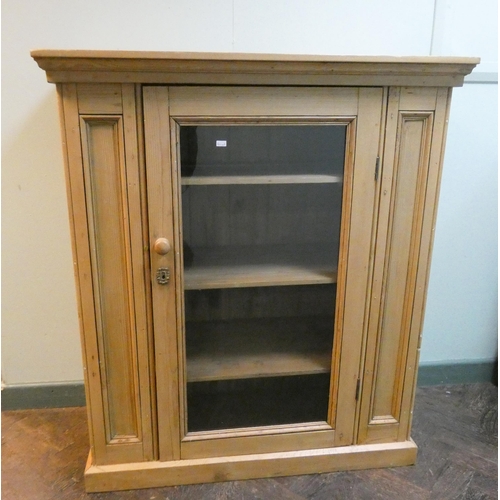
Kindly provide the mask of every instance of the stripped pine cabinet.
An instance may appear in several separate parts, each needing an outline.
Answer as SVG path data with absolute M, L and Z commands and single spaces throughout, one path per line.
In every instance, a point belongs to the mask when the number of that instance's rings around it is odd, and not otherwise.
M 39 50 L 31 54 L 58 90 L 77 288 L 91 448 L 84 478 L 89 492 L 413 464 L 418 448 L 409 436 L 439 184 L 452 86 L 459 86 L 480 60 L 472 58 L 396 58 Z

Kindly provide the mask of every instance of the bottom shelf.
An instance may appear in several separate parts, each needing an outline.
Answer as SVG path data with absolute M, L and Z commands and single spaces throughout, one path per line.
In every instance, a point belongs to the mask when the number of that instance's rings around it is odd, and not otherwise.
M 327 420 L 330 378 L 329 373 L 319 375 L 296 376 L 204 382 L 188 383 L 187 394 L 188 432 L 205 431 L 314 422 Z

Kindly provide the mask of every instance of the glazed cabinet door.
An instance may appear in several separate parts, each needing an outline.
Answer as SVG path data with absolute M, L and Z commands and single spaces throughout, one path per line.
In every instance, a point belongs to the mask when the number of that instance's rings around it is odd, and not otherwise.
M 146 167 L 160 461 L 331 447 L 354 444 L 359 407 L 358 393 L 363 344 L 366 332 L 378 192 L 375 176 L 385 109 L 383 88 L 166 87 L 152 86 L 143 88 L 145 153 Z

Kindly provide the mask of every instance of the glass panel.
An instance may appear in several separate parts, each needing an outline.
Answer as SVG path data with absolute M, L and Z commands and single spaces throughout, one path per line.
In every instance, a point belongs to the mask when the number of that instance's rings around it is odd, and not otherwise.
M 316 124 L 308 125 L 180 126 L 180 133 L 186 342 L 188 431 L 195 431 L 323 421 L 327 419 L 331 368 L 342 199 L 342 184 L 346 131 L 344 125 Z
M 215 382 L 195 383 L 188 384 L 188 419 L 190 431 L 203 431 L 262 426 L 290 424 L 312 421 L 325 421 L 328 408 L 329 374 L 280 377 L 257 379 L 224 380 Z
M 182 176 L 184 182 L 191 177 L 265 175 L 316 175 L 341 176 L 343 170 L 345 135 L 345 126 L 321 126 L 299 125 L 290 126 L 276 125 L 260 126 L 241 125 L 237 126 L 181 126 L 181 140 Z
M 342 184 L 295 184 L 249 185 L 245 184 L 185 186 L 182 190 L 183 238 L 185 277 L 185 289 L 194 289 L 242 286 L 330 283 L 335 282 L 337 266 Z

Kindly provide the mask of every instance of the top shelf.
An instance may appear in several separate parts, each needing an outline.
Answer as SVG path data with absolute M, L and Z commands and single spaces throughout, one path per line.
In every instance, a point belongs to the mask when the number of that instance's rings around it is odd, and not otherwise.
M 193 185 L 223 185 L 244 184 L 248 185 L 257 184 L 327 184 L 338 184 L 342 183 L 342 176 L 330 175 L 250 175 L 248 176 L 204 176 L 182 177 L 181 184 L 186 186 Z

